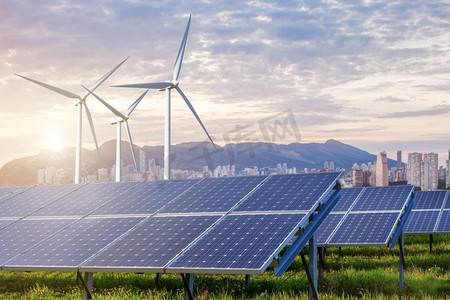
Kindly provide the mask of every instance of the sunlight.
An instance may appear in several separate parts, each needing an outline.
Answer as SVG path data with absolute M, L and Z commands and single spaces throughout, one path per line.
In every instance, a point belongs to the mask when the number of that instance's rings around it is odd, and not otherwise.
M 62 140 L 60 136 L 58 134 L 52 133 L 47 136 L 46 141 L 45 148 L 52 151 L 57 151 L 61 150 L 64 145 Z

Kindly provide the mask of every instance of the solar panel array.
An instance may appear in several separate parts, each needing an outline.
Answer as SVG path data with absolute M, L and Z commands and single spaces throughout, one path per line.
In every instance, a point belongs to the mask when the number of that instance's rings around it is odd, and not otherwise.
M 405 233 L 422 233 L 426 234 L 441 233 L 450 233 L 450 191 L 420 191 L 415 193 L 415 204 L 410 217 L 409 217 L 405 227 Z
M 393 237 L 396 230 L 399 230 L 399 222 L 408 207 L 414 187 L 410 186 L 394 186 L 390 187 L 379 187 L 353 188 L 343 189 L 339 191 L 340 199 L 326 219 L 319 227 L 316 234 L 318 246 L 387 246 Z
M 179 180 L 155 182 L 132 182 L 74 185 L 28 187 L 16 190 L 0 190 L 0 265 L 3 270 L 95 271 L 134 272 L 232 273 L 260 274 L 266 269 L 287 243 L 300 229 L 308 226 L 308 219 L 319 205 L 325 201 L 342 175 L 338 173 L 322 174 L 274 175 L 267 177 L 243 177 L 195 180 Z

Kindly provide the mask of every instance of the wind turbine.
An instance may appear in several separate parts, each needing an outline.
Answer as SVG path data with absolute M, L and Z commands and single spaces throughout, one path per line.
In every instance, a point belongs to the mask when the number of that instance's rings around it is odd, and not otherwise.
M 94 140 L 96 146 L 97 152 L 100 155 L 97 141 L 94 128 L 90 111 L 86 103 L 86 98 L 91 93 L 87 92 L 81 96 L 65 90 L 42 82 L 17 74 L 16 75 L 27 80 L 51 90 L 66 97 L 74 99 L 74 105 L 78 106 L 77 117 L 77 124 L 76 147 L 75 177 L 74 181 L 76 184 L 80 183 L 81 176 L 80 172 L 81 166 L 81 150 L 82 128 L 82 115 L 83 105 L 85 106 L 86 114 Z M 102 77 L 89 88 L 93 91 L 97 88 L 117 70 L 128 58 L 127 58 L 120 63 Z
M 138 172 L 136 157 L 134 150 L 131 134 L 128 123 L 128 120 L 131 114 L 143 98 L 144 98 L 148 91 L 148 89 L 128 108 L 125 114 L 123 114 L 116 109 L 98 96 L 92 91 L 82 85 L 83 89 L 84 88 L 91 94 L 111 111 L 116 117 L 111 118 L 110 121 L 111 125 L 116 124 L 117 129 L 116 146 L 116 176 L 115 178 L 116 182 L 121 182 L 121 123 L 124 123 L 126 128 L 129 141 L 134 164 L 136 172 Z
M 164 159 L 164 179 L 170 179 L 170 157 L 171 135 L 171 90 L 176 89 L 183 99 L 201 126 L 211 142 L 216 147 L 208 132 L 199 117 L 194 108 L 186 96 L 179 87 L 179 80 L 178 82 L 185 50 L 191 19 L 190 15 L 183 37 L 175 62 L 173 70 L 173 76 L 171 81 L 158 82 L 122 85 L 115 85 L 114 87 L 144 88 L 149 89 L 155 89 L 163 91 L 165 90 L 166 100 L 165 130 Z

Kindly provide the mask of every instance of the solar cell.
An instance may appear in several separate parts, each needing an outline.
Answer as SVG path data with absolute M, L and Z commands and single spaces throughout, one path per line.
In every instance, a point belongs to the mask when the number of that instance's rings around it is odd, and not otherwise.
M 436 230 L 437 233 L 450 233 L 450 210 L 443 210 Z
M 175 180 L 173 181 L 146 181 L 132 188 L 128 191 L 120 195 L 96 210 L 91 214 L 95 215 L 128 214 L 151 214 L 155 212 L 179 195 L 201 180 Z
M 388 187 L 377 187 L 365 188 L 359 199 L 356 203 L 352 210 L 353 211 L 375 211 L 398 210 L 402 210 L 405 205 L 405 202 L 409 197 L 413 191 L 414 187 L 412 186 L 392 186 Z
M 411 214 L 408 219 L 404 229 L 404 233 L 433 233 L 440 211 L 438 210 L 423 210 L 425 211 L 412 210 Z
M 339 200 L 333 209 L 333 212 L 347 212 L 360 194 L 363 190 L 363 188 L 344 188 L 339 191 L 340 195 L 341 195 Z
M 414 210 L 423 209 L 441 209 L 447 192 L 445 191 L 419 191 L 415 193 L 414 202 Z
M 312 210 L 319 201 L 324 199 L 328 191 L 332 189 L 341 175 L 341 173 L 315 173 L 313 174 L 277 175 L 272 176 L 253 193 L 237 207 L 234 211 L 269 211 Z
M 151 217 L 131 232 L 119 240 L 88 262 L 83 264 L 82 270 L 93 269 L 119 269 L 124 270 L 136 268 L 154 269 L 160 268 L 159 272 L 163 272 L 162 268 L 167 264 L 215 222 L 219 219 L 220 216 L 179 216 L 175 217 Z
M 265 270 L 282 248 L 296 232 L 300 223 L 304 221 L 306 214 L 270 214 L 236 215 L 231 214 L 227 216 L 191 247 L 185 252 L 166 269 L 167 272 L 218 273 L 237 273 L 242 272 L 248 274 L 260 274 Z
M 0 217 L 24 217 L 52 202 L 78 189 L 83 187 L 83 185 L 77 185 L 71 184 L 69 185 L 61 185 L 39 186 L 35 186 L 9 198 L 1 203 Z
M 0 230 L 0 264 L 3 264 L 10 259 L 28 249 L 76 220 L 72 219 L 59 219 L 33 220 L 23 219 L 12 223 Z
M 58 232 L 43 242 L 39 244 L 5 264 L 4 269 L 14 270 L 15 269 L 24 270 L 43 269 L 50 268 L 54 270 L 65 270 L 72 271 L 83 262 L 94 254 L 113 241 L 145 218 L 85 218 Z
M 345 219 L 328 242 L 328 245 L 344 245 L 348 244 L 353 245 L 386 245 L 390 237 L 393 227 L 399 217 L 399 213 L 349 213 Z
M 39 210 L 32 214 L 34 216 L 83 216 L 110 200 L 128 190 L 139 183 L 137 182 L 116 182 L 112 183 L 102 183 L 88 184 L 52 203 Z
M 201 212 L 224 212 L 228 211 L 267 177 L 263 176 L 254 176 L 252 177 L 241 177 L 219 178 L 213 178 L 204 180 L 180 197 L 163 208 L 160 212 L 165 213 L 178 213 Z
M 317 244 L 320 245 L 325 245 L 326 242 L 339 223 L 344 218 L 345 214 L 341 213 L 337 214 L 332 213 L 334 214 L 329 214 L 322 223 L 317 230 L 315 234 L 317 240 Z
M 7 226 L 8 225 L 18 220 L 10 219 L 3 219 L 5 220 L 0 220 L 0 229 Z
M 450 209 L 450 191 L 447 191 L 446 199 L 445 201 L 444 208 L 446 209 Z

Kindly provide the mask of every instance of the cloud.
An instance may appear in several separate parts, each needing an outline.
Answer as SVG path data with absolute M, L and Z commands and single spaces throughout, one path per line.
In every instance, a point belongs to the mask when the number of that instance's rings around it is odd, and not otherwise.
M 398 112 L 390 113 L 380 116 L 380 118 L 405 118 L 414 117 L 429 116 L 433 116 L 446 114 L 450 112 L 450 105 L 438 105 L 440 106 L 435 106 L 431 108 L 421 110 L 409 111 Z
M 408 100 L 397 97 L 391 96 L 383 96 L 385 97 L 380 97 L 375 99 L 374 101 L 377 102 L 385 102 L 396 103 L 400 103 L 407 102 Z

